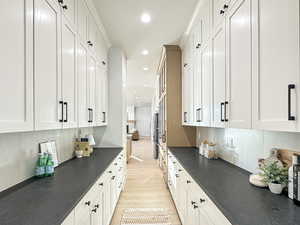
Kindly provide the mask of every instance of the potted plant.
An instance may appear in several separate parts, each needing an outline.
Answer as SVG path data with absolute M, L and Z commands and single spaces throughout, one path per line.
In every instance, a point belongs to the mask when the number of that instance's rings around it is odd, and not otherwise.
M 263 165 L 261 168 L 262 171 L 260 175 L 263 177 L 263 181 L 268 184 L 270 191 L 275 194 L 281 194 L 282 191 L 285 186 L 287 185 L 288 181 L 288 168 L 283 167 L 279 165 L 277 161 L 275 161 L 271 163 L 266 165 Z

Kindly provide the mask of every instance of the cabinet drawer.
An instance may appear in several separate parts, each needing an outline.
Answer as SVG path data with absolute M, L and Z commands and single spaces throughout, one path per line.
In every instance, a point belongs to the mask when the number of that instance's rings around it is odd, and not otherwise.
M 90 213 L 92 206 L 92 201 L 90 192 L 88 193 L 87 193 L 75 208 L 75 225 L 90 225 Z

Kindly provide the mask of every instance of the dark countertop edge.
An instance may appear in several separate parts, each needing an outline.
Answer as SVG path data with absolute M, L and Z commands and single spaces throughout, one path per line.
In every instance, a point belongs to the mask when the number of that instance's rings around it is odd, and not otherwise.
M 183 148 L 191 150 L 198 150 L 198 148 L 196 147 L 168 147 L 168 148 L 174 156 L 178 160 L 181 165 L 188 173 L 191 176 L 195 183 L 197 183 L 203 191 L 204 191 L 217 207 L 223 214 L 232 225 L 239 225 L 232 216 L 229 216 L 229 214 L 227 211 L 210 192 L 210 191 L 194 178 L 194 175 L 185 168 L 183 163 L 180 158 L 176 157 L 176 155 L 172 153 L 172 149 L 179 149 Z M 227 166 L 240 170 L 240 172 L 244 173 L 246 175 L 244 176 L 249 176 L 251 173 L 248 171 L 229 162 L 220 158 L 217 159 L 220 160 L 224 162 Z M 204 156 L 200 156 L 199 154 L 199 157 L 205 158 Z
M 13 194 L 13 192 L 17 191 L 22 188 L 34 182 L 38 179 L 40 179 L 33 176 L 29 178 L 5 190 L 1 192 L 0 193 L 0 200 L 8 195 Z M 98 175 L 94 182 L 92 182 L 80 196 L 78 196 L 77 200 L 74 204 L 62 217 L 59 222 L 59 224 L 62 224 L 64 221 L 70 214 L 75 208 L 82 199 L 88 192 L 92 187 L 97 180 L 104 174 L 102 173 L 106 171 L 105 170 L 100 174 Z M 95 147 L 94 150 L 97 149 L 118 149 L 120 150 L 112 160 L 109 164 L 110 165 L 117 156 L 119 154 L 123 151 L 123 149 L 125 148 L 116 146 L 114 147 Z M 65 166 L 66 164 L 70 163 L 77 158 L 75 156 L 65 161 L 60 164 L 59 164 L 57 168 L 61 168 Z

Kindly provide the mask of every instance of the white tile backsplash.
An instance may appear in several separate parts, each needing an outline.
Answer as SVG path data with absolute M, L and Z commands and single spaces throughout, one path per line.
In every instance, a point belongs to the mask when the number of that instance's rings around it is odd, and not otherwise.
M 257 168 L 257 159 L 262 158 L 268 157 L 272 148 L 288 149 L 300 152 L 300 133 L 277 132 L 256 130 L 239 129 L 203 128 L 197 128 L 197 143 L 199 144 L 201 141 L 206 140 L 217 143 L 217 148 L 221 157 L 225 160 L 230 162 L 250 172 L 255 172 Z
M 37 160 L 37 155 L 39 147 L 39 143 L 52 140 L 55 140 L 57 148 L 59 161 L 63 162 L 73 157 L 74 143 L 74 139 L 77 137 L 78 131 L 77 129 L 65 129 L 63 130 L 54 130 L 44 131 L 28 132 L 18 133 L 0 134 L 0 192 L 33 176 L 34 172 L 34 168 Z M 93 128 L 85 128 L 81 130 L 82 135 L 93 133 Z

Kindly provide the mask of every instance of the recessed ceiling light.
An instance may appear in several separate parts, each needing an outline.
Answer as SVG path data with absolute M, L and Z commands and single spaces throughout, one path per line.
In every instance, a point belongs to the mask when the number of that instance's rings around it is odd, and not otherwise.
M 149 51 L 145 49 L 145 50 L 142 51 L 142 55 L 148 55 L 149 53 Z
M 151 16 L 147 13 L 143 13 L 141 16 L 141 21 L 144 23 L 149 23 L 151 20 Z
M 144 67 L 143 69 L 144 71 L 148 71 L 150 69 L 148 67 Z

